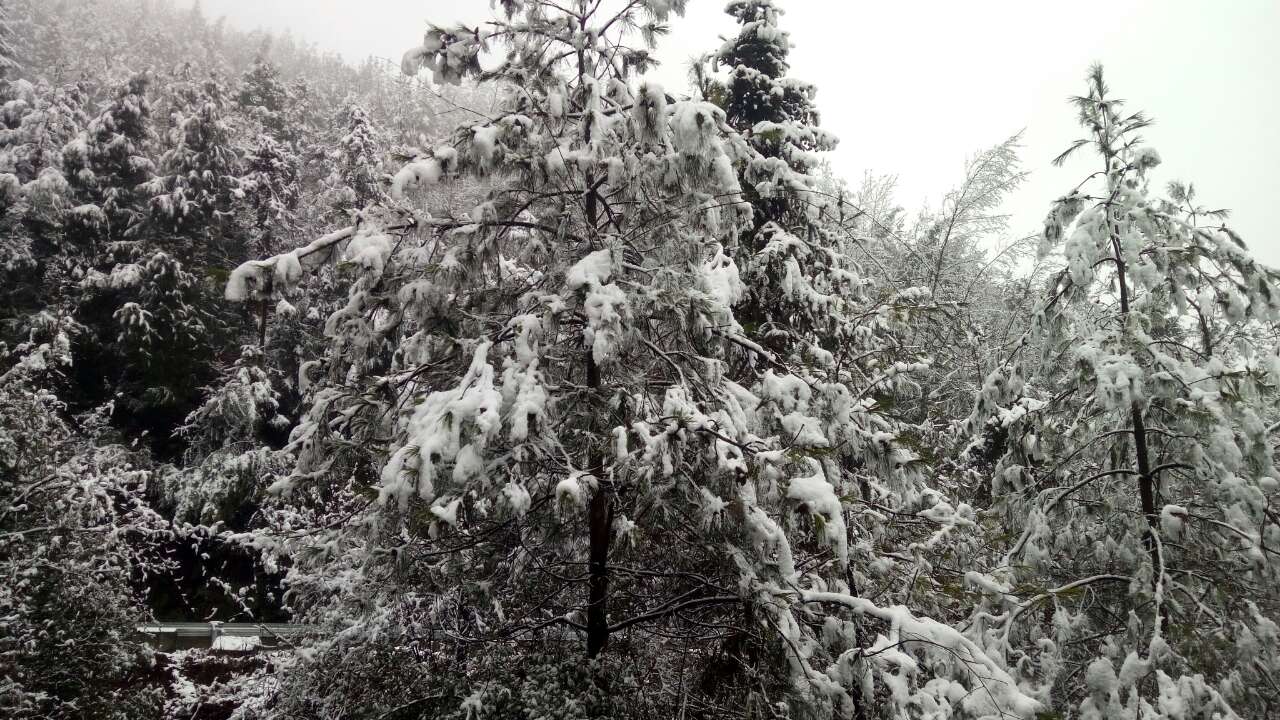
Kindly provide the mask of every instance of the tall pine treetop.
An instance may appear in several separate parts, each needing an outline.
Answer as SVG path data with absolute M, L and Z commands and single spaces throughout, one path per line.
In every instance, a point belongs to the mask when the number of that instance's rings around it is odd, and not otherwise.
M 819 162 L 809 153 L 834 149 L 838 139 L 817 127 L 820 121 L 814 101 L 816 90 L 812 84 L 786 76 L 789 71 L 790 35 L 778 27 L 779 18 L 785 12 L 772 0 L 732 0 L 725 9 L 742 26 L 738 35 L 726 41 L 713 58 L 716 65 L 726 67 L 730 75 L 727 84 L 726 111 L 728 123 L 748 135 L 751 144 L 766 157 L 782 157 L 795 170 L 806 172 L 816 167 Z

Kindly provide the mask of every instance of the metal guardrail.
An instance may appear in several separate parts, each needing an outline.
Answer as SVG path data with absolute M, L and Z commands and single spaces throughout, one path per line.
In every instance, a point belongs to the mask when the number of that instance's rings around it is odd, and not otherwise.
M 158 650 L 165 651 L 188 649 L 208 649 L 225 652 L 250 652 L 289 648 L 294 640 L 312 632 L 313 628 L 303 625 L 272 623 L 224 623 L 216 622 L 163 622 L 143 624 L 136 626 L 137 635 Z

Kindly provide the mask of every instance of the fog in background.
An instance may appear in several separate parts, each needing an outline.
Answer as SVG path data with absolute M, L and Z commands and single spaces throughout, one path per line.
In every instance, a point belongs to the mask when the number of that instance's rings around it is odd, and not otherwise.
M 960 177 L 966 157 L 1025 128 L 1023 161 L 1032 178 L 1008 203 L 1017 233 L 1035 233 L 1052 200 L 1073 188 L 1099 161 L 1083 153 L 1061 169 L 1048 162 L 1081 133 L 1067 98 L 1084 90 L 1084 75 L 1091 61 L 1102 61 L 1115 93 L 1157 120 L 1144 135 L 1165 159 L 1152 178 L 1161 185 L 1174 178 L 1194 182 L 1203 205 L 1232 209 L 1231 223 L 1261 261 L 1280 267 L 1280 239 L 1268 217 L 1280 197 L 1280 135 L 1274 126 L 1280 111 L 1280 0 L 1077 0 L 1062 2 L 913 0 L 875 3 L 844 0 L 790 0 L 781 24 L 795 42 L 791 75 L 816 84 L 824 126 L 843 138 L 831 164 L 856 188 L 866 171 L 898 175 L 897 201 L 911 212 L 927 203 L 935 206 Z M 206 15 L 224 15 L 237 27 L 285 31 L 356 61 L 370 55 L 395 59 L 419 42 L 426 23 L 481 22 L 490 16 L 489 0 L 202 0 Z M 715 49 L 735 25 L 723 12 L 724 0 L 691 0 L 686 17 L 673 21 L 673 32 L 657 48 L 663 65 L 655 75 L 672 93 L 684 92 L 689 58 Z

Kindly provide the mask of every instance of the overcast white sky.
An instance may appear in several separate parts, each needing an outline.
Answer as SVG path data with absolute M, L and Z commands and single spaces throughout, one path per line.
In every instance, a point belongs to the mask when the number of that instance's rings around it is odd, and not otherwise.
M 1018 231 L 1034 232 L 1052 200 L 1074 186 L 1092 167 L 1078 162 L 1056 170 L 1048 162 L 1079 134 L 1066 98 L 1083 90 L 1083 77 L 1091 61 L 1102 60 L 1115 93 L 1155 118 L 1157 124 L 1144 134 L 1165 160 L 1155 178 L 1192 180 L 1206 206 L 1232 208 L 1233 223 L 1260 260 L 1280 268 L 1280 234 L 1269 217 L 1280 201 L 1280 0 L 973 0 L 965 2 L 950 0 L 784 0 L 783 26 L 793 39 L 792 75 L 817 84 L 824 125 L 843 139 L 832 163 L 855 185 L 866 169 L 899 175 L 899 202 L 910 210 L 937 201 L 958 178 L 966 157 L 1025 128 L 1023 160 L 1033 179 L 1009 204 Z M 480 21 L 489 16 L 489 0 L 202 0 L 206 15 L 223 15 L 241 28 L 291 29 L 296 35 L 355 60 L 368 55 L 396 58 L 419 41 L 426 22 Z M 691 0 L 686 18 L 673 21 L 673 33 L 659 46 L 659 78 L 671 92 L 683 89 L 687 58 L 718 47 L 718 36 L 734 30 L 720 0 Z

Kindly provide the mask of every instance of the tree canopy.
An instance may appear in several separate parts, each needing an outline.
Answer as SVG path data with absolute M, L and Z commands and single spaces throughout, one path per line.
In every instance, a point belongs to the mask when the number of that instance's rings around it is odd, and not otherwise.
M 396 66 L 376 58 L 356 67 L 291 38 L 240 32 L 163 1 L 0 2 L 0 569 L 0 709 L 13 718 L 632 718 L 1266 718 L 1280 706 L 1280 523 L 1274 435 L 1280 426 L 1280 274 L 1254 261 L 1223 210 L 1205 208 L 1190 181 L 1157 185 L 1161 155 L 1140 137 L 1151 120 L 1113 96 L 1098 65 L 1072 102 L 1083 134 L 1058 159 L 1089 156 L 1093 172 L 1048 205 L 1044 227 L 1019 233 L 1000 208 L 1025 177 L 1018 136 L 972 155 L 938 206 L 907 213 L 882 177 L 851 187 L 825 161 L 838 140 L 822 128 L 817 88 L 791 74 L 784 2 L 735 0 L 725 6 L 737 29 L 693 63 L 688 89 L 654 83 L 655 44 L 685 12 L 682 0 L 502 0 L 484 25 L 429 26 Z M 140 622 L 182 620 L 304 624 L 310 631 L 268 653 L 154 649 L 136 634 Z

